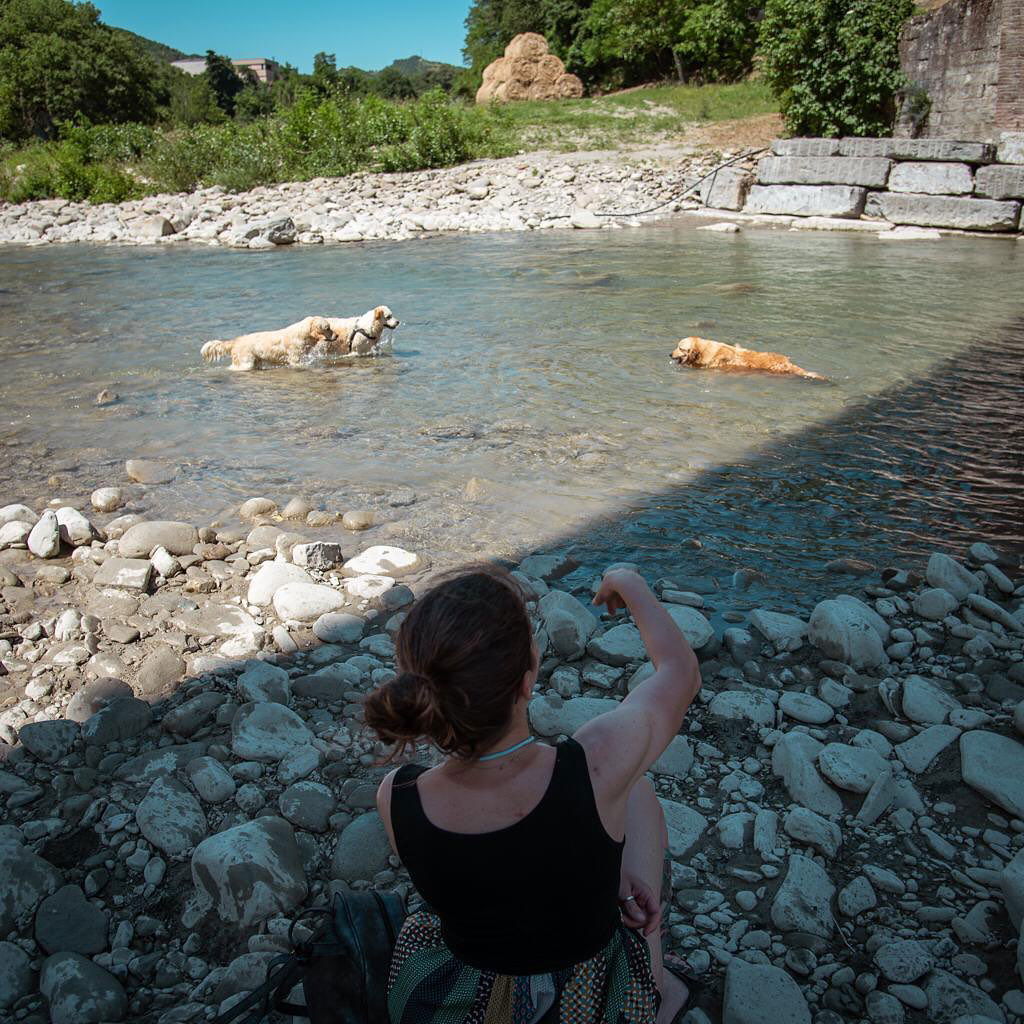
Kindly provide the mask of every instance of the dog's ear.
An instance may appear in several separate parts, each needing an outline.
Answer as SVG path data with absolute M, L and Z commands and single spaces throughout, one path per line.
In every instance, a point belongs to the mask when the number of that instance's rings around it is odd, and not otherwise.
M 386 307 L 382 306 L 377 306 L 374 311 L 374 317 L 375 321 L 383 320 L 387 316 L 387 312 Z

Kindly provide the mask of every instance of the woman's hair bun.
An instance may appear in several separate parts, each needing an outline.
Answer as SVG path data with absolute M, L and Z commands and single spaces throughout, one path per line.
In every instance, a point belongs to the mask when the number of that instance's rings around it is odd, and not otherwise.
M 438 742 L 444 739 L 449 730 L 439 704 L 438 694 L 431 678 L 420 673 L 404 671 L 368 695 L 364 700 L 364 720 L 385 742 L 407 744 L 422 737 Z

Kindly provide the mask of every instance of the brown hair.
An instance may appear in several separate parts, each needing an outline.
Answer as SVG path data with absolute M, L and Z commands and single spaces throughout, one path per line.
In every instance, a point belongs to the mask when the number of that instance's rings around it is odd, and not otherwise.
M 369 694 L 364 701 L 365 721 L 384 742 L 396 744 L 399 750 L 424 737 L 448 754 L 469 758 L 502 735 L 524 675 L 533 668 L 532 629 L 520 584 L 508 572 L 496 566 L 479 565 L 463 568 L 441 579 L 413 605 L 401 625 L 396 640 L 397 677 Z

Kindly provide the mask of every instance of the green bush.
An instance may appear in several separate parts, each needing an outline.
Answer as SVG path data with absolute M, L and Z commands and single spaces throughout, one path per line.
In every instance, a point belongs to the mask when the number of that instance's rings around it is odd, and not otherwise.
M 889 134 L 895 118 L 895 94 L 906 82 L 899 65 L 898 42 L 902 26 L 914 10 L 914 0 L 767 0 L 760 32 L 764 77 L 778 98 L 787 129 L 794 134 L 822 136 Z

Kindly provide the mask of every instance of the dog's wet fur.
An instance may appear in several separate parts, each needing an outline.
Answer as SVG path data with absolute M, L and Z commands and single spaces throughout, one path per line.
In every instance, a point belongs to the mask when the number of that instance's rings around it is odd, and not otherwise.
M 820 381 L 827 381 L 824 376 L 804 369 L 791 361 L 787 356 L 772 352 L 762 352 L 698 337 L 692 336 L 680 340 L 670 357 L 681 365 L 704 369 L 761 371 L 767 373 L 793 375 Z

